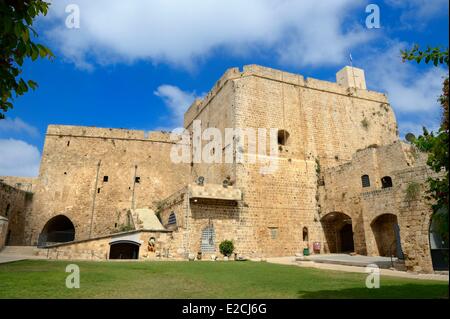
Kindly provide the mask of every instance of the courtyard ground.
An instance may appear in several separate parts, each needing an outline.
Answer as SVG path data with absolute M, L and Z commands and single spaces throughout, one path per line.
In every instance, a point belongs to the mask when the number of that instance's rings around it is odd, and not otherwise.
M 448 298 L 448 282 L 425 280 L 419 280 L 381 276 L 380 289 L 369 289 L 365 287 L 366 274 L 352 273 L 274 264 L 263 262 L 209 262 L 205 261 L 195 262 L 168 261 L 146 262 L 80 262 L 37 260 L 27 260 L 0 264 L 0 298 Z M 70 274 L 65 272 L 66 266 L 72 262 L 80 266 L 80 289 L 68 289 L 65 285 L 66 277 Z

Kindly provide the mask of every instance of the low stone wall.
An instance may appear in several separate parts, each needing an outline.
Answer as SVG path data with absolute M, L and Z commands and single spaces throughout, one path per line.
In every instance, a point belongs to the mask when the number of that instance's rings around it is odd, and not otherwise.
M 138 259 L 144 260 L 148 260 L 160 258 L 182 258 L 183 254 L 178 254 L 179 248 L 174 246 L 172 242 L 172 232 L 168 231 L 141 230 L 115 234 L 74 242 L 62 243 L 39 249 L 38 255 L 46 257 L 50 259 L 79 260 L 105 260 L 109 259 L 110 247 L 111 242 L 123 240 L 129 240 L 130 237 L 133 237 L 135 242 L 140 243 Z M 154 247 L 149 242 L 150 238 L 154 238 Z

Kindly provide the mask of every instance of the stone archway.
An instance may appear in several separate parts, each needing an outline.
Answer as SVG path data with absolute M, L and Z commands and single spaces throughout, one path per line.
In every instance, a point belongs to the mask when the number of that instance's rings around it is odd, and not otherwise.
M 354 239 L 353 232 L 352 219 L 349 215 L 339 212 L 333 212 L 328 214 L 321 218 L 321 223 L 324 231 L 326 242 L 326 248 L 327 246 L 330 253 L 346 253 L 354 251 Z
M 121 240 L 110 243 L 110 246 L 109 259 L 138 259 L 139 253 L 140 244 L 133 241 L 124 240 Z
M 401 247 L 400 234 L 397 217 L 396 215 L 388 213 L 377 216 L 372 222 L 371 227 L 376 243 L 377 255 L 382 256 L 389 257 L 394 256 L 400 258 L 404 257 L 403 256 Z
M 448 230 L 446 235 L 438 221 L 435 215 L 433 215 L 430 221 L 429 232 L 429 236 L 430 250 L 433 270 L 438 271 L 449 270 L 449 249 L 448 234 Z
M 51 244 L 74 241 L 75 237 L 75 228 L 72 222 L 67 216 L 63 215 L 58 215 L 48 220 L 39 236 L 38 242 L 38 246 L 45 246 Z

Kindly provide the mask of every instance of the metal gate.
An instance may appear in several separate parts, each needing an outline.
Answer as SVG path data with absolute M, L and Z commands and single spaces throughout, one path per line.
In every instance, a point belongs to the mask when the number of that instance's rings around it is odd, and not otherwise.
M 203 228 L 201 239 L 201 251 L 202 253 L 215 252 L 215 244 L 214 246 L 215 238 L 215 232 L 213 227 L 208 227 L 204 229 Z

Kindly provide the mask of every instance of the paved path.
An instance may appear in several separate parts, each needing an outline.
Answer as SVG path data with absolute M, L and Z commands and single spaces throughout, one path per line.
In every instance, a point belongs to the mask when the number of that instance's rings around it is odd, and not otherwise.
M 37 247 L 31 246 L 5 246 L 1 252 L 0 250 L 0 264 L 23 260 L 32 259 L 46 259 L 45 257 L 41 256 L 36 256 L 35 252 L 36 248 Z
M 279 264 L 289 265 L 293 265 L 301 267 L 315 268 L 322 269 L 330 270 L 351 272 L 360 273 L 365 273 L 365 267 L 323 263 L 319 263 L 312 261 L 296 261 L 296 256 L 291 256 L 287 257 L 280 257 L 266 258 L 267 262 Z M 398 277 L 414 279 L 429 280 L 449 281 L 449 277 L 448 274 L 421 274 L 409 272 L 387 269 L 380 269 L 381 275 Z M 348 256 L 351 257 L 362 257 L 360 256 Z

